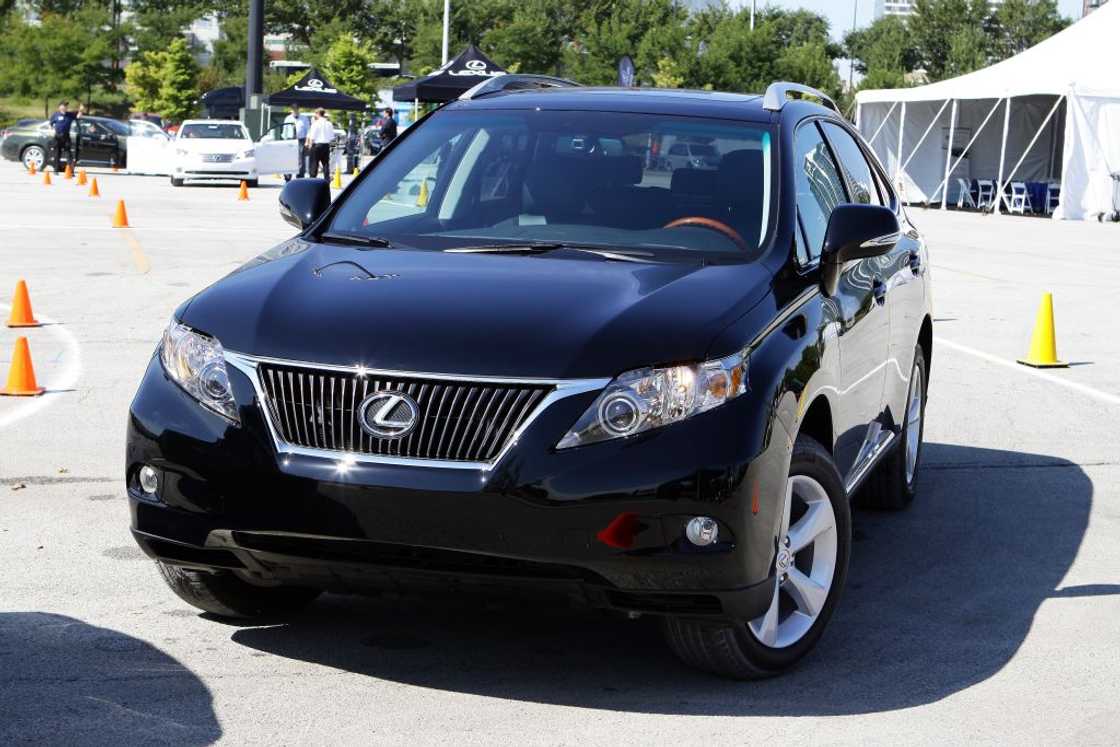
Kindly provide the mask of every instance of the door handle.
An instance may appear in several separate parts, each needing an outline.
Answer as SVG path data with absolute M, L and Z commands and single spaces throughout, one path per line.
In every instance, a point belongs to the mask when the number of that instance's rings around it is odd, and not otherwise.
M 887 285 L 880 279 L 876 279 L 873 284 L 873 292 L 876 302 L 881 305 L 885 303 L 887 292 Z

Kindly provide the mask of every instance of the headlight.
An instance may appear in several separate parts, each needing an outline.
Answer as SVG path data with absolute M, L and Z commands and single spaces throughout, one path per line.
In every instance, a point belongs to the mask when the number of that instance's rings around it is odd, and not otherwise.
M 164 333 L 160 353 L 163 366 L 171 378 L 202 404 L 228 419 L 239 423 L 237 408 L 233 396 L 221 344 L 215 339 L 201 334 L 173 320 Z
M 634 370 L 618 376 L 599 396 L 556 446 L 561 449 L 629 436 L 683 420 L 691 416 L 715 408 L 747 391 L 747 356 L 744 350 L 727 357 L 698 364 Z
M 189 151 L 181 148 L 177 148 L 175 152 L 177 156 L 181 157 L 185 157 L 189 155 Z
M 239 160 L 248 158 L 253 157 L 255 152 L 254 149 L 249 149 L 236 154 L 236 160 Z

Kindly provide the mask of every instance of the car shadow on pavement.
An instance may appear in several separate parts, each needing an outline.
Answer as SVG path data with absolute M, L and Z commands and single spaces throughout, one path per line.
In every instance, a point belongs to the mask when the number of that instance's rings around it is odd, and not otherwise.
M 853 714 L 906 708 L 936 701 L 991 677 L 1010 661 L 1022 643 L 1041 603 L 1055 594 L 1077 552 L 1086 529 L 1093 491 L 1091 480 L 1076 464 L 1046 456 L 933 443 L 925 445 L 919 497 L 910 510 L 898 513 L 855 512 L 853 555 L 847 591 L 820 644 L 793 673 L 763 682 L 733 682 L 692 671 L 674 659 L 661 640 L 656 619 L 627 620 L 605 614 L 515 604 L 482 607 L 465 601 L 324 597 L 307 614 L 285 625 L 237 629 L 232 640 L 249 648 L 400 683 L 514 700 L 633 712 L 717 715 L 808 715 Z M 1077 595 L 1108 593 L 1107 585 L 1092 585 Z
M 107 628 L 96 627 L 67 616 L 37 612 L 0 612 L 0 744 L 30 743 L 51 744 L 128 744 L 165 742 L 187 745 L 207 745 L 219 739 L 223 733 L 213 710 L 211 694 L 201 680 L 186 667 L 146 642 Z

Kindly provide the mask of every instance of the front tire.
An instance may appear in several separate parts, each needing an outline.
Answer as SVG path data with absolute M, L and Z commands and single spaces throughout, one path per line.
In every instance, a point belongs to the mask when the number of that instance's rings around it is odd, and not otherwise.
M 255 189 L 259 186 L 259 179 L 250 179 L 246 181 L 247 187 Z
M 775 551 L 772 603 L 761 616 L 753 620 L 728 623 L 669 617 L 664 620 L 664 630 L 668 643 L 678 657 L 691 666 L 726 677 L 738 679 L 757 679 L 778 675 L 792 668 L 816 645 L 838 601 L 845 582 L 850 553 L 851 532 L 850 510 L 841 477 L 829 453 L 814 439 L 801 435 L 795 443 L 782 508 L 783 517 Z
M 245 582 L 229 571 L 208 572 L 184 568 L 156 561 L 160 574 L 175 594 L 192 606 L 223 618 L 234 619 L 248 619 L 262 617 L 272 617 L 297 611 L 305 607 L 321 594 L 320 590 L 286 586 L 268 587 L 256 586 Z
M 179 178 L 171 177 L 170 182 L 173 187 L 180 187 L 184 185 L 184 180 Z
M 899 511 L 911 506 L 916 493 L 916 482 L 924 433 L 924 417 L 928 379 L 927 366 L 923 349 L 919 344 L 915 351 L 901 437 L 898 444 L 871 473 L 855 498 L 858 507 L 876 510 Z
M 37 170 L 41 170 L 46 162 L 46 153 L 41 146 L 33 145 L 24 149 L 21 155 L 21 160 L 25 168 L 29 171 L 33 163 Z

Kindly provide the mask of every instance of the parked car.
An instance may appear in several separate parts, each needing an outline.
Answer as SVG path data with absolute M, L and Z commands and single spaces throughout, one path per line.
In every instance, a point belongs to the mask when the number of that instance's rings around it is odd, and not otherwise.
M 173 141 L 175 159 L 170 179 L 173 186 L 182 186 L 186 180 L 245 180 L 251 188 L 258 185 L 258 176 L 254 146 L 248 130 L 241 122 L 234 120 L 188 120 L 182 123 Z
M 488 80 L 411 128 L 333 202 L 327 180 L 292 180 L 280 194 L 280 212 L 299 232 L 178 307 L 130 405 L 125 471 L 134 536 L 176 595 L 218 618 L 271 618 L 307 605 L 323 590 L 514 590 L 526 596 L 551 593 L 632 616 L 658 615 L 671 649 L 687 663 L 728 677 L 763 677 L 789 670 L 815 646 L 839 602 L 853 552 L 850 499 L 893 510 L 909 505 L 917 490 L 932 336 L 928 251 L 871 150 L 821 93 L 777 82 L 762 96 L 576 87 L 549 77 L 507 75 Z M 706 136 L 722 143 L 718 168 L 654 171 L 628 148 L 684 136 Z M 817 96 L 828 105 L 789 98 L 794 93 Z
M 73 121 L 71 128 L 71 141 L 78 144 L 78 165 L 118 166 L 124 167 L 127 162 L 127 140 L 130 130 L 127 124 L 110 118 L 87 115 Z M 48 123 L 43 121 L 36 124 L 10 128 L 0 142 L 0 155 L 9 160 L 20 161 L 27 169 L 33 164 L 39 169 L 53 156 L 51 152 L 53 132 Z M 61 160 L 65 163 L 69 162 L 70 154 L 65 152 Z
M 720 155 L 715 146 L 709 143 L 698 143 L 682 141 L 677 141 L 668 148 L 666 158 L 669 170 L 674 170 L 680 168 L 701 168 L 714 169 L 718 168 L 720 161 Z

